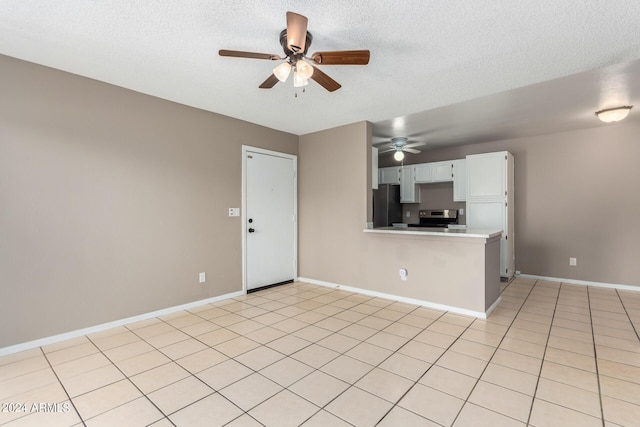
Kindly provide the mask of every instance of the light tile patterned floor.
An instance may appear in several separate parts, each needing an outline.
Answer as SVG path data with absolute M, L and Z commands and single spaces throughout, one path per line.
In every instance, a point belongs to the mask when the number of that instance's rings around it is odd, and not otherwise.
M 295 283 L 204 306 L 0 358 L 0 426 L 172 426 L 388 426 L 636 426 L 640 425 L 640 293 L 516 278 L 503 290 L 501 303 L 487 321 L 329 288 Z

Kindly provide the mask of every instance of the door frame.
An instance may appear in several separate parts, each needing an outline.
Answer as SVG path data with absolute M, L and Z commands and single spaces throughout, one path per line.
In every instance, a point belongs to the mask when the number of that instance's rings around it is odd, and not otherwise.
M 297 281 L 298 273 L 297 267 L 298 263 L 297 241 L 298 239 L 298 215 L 297 192 L 297 155 L 279 152 L 260 148 L 246 145 L 242 145 L 242 186 L 241 217 L 242 225 L 241 229 L 242 237 L 242 290 L 246 295 L 247 289 L 247 217 L 246 213 L 247 199 L 247 156 L 250 152 L 290 159 L 293 161 L 294 178 L 293 183 L 293 213 L 294 219 L 293 250 L 294 258 L 292 261 L 294 265 L 293 271 L 294 275 L 293 279 Z

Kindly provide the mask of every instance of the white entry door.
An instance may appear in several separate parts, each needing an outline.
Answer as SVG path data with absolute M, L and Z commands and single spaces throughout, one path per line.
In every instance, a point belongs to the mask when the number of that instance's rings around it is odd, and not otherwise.
M 243 146 L 245 181 L 245 205 L 243 218 L 244 222 L 245 274 L 245 285 L 248 290 L 294 280 L 296 275 L 297 235 L 297 191 L 296 170 L 297 160 L 296 156 Z

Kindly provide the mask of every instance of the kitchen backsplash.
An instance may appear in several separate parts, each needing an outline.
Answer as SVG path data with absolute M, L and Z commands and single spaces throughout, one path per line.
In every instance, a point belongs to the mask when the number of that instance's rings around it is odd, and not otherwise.
M 417 204 L 403 204 L 403 222 L 408 223 L 419 223 L 418 212 L 420 210 L 447 209 L 465 209 L 466 202 L 453 202 L 453 183 L 448 182 L 442 183 L 420 184 L 420 197 L 421 203 Z M 461 215 L 459 218 L 459 224 L 466 224 L 466 215 Z M 407 218 L 407 212 L 411 215 Z

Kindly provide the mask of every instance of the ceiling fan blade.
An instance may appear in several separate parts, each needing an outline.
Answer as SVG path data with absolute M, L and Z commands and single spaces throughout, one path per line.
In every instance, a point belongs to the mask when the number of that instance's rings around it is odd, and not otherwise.
M 314 71 L 311 78 L 330 92 L 332 92 L 340 88 L 341 86 L 340 84 L 323 72 L 316 67 L 314 67 Z
M 411 148 L 407 148 L 406 146 L 404 147 L 403 147 L 402 151 L 409 152 L 407 153 L 417 154 L 421 152 L 420 150 L 413 149 Z
M 302 15 L 292 12 L 286 12 L 287 24 L 287 47 L 292 51 L 297 53 L 305 51 L 305 47 L 307 31 L 308 18 Z
M 404 145 L 405 148 L 411 148 L 415 147 L 424 146 L 426 145 L 426 142 L 415 142 L 417 143 L 412 143 Z
M 389 152 L 393 152 L 397 151 L 396 148 L 392 148 L 390 149 L 382 150 L 377 153 L 381 154 Z
M 279 56 L 274 54 L 270 54 L 250 52 L 242 51 L 231 50 L 219 49 L 219 55 L 222 56 L 244 58 L 258 59 L 271 60 L 279 60 L 284 59 Z
M 387 146 L 391 147 L 393 145 L 390 145 L 388 139 L 385 140 L 376 142 L 372 142 L 372 145 L 378 147 Z
M 349 51 L 335 51 L 317 52 L 312 55 L 312 59 L 316 64 L 329 65 L 367 65 L 370 58 L 370 50 L 351 50 Z
M 259 88 L 264 89 L 268 89 L 273 88 L 278 81 L 279 81 L 277 77 L 273 74 L 271 74 L 259 87 Z

